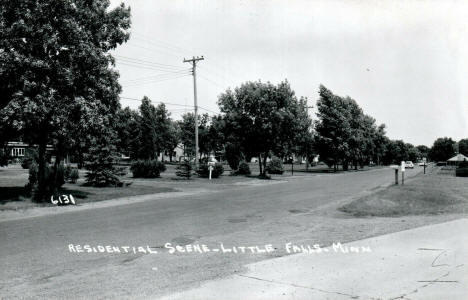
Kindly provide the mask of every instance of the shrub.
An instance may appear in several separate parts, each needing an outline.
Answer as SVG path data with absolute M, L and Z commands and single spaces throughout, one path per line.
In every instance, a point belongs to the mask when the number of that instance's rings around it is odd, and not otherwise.
M 456 171 L 456 176 L 459 177 L 468 177 L 468 167 L 466 168 L 457 168 Z
M 209 176 L 209 165 L 207 164 L 201 164 L 199 167 L 199 169 L 197 171 L 199 177 L 208 178 Z M 212 178 L 218 178 L 224 171 L 223 165 L 220 163 L 215 163 L 215 165 L 213 167 L 212 174 Z
M 85 176 L 86 180 L 85 185 L 97 187 L 105 187 L 110 186 L 119 187 L 123 186 L 123 182 L 119 178 L 113 164 L 116 157 L 115 146 L 113 142 L 115 139 L 115 133 L 110 126 L 101 126 L 96 128 L 96 136 L 92 138 L 85 157 L 86 162 L 85 165 L 87 172 Z
M 237 170 L 233 173 L 236 175 L 250 175 L 251 173 L 250 168 L 248 163 L 244 161 L 242 161 L 239 165 Z
M 71 182 L 72 183 L 76 183 L 79 177 L 79 173 L 77 168 L 71 168 L 71 169 L 67 175 L 66 177 L 67 181 Z
M 185 160 L 181 162 L 180 162 L 176 169 L 176 175 L 179 177 L 183 177 L 187 179 L 190 179 L 191 175 L 192 167 L 189 161 Z
M 65 182 L 65 169 L 62 163 L 57 167 L 57 171 L 53 166 L 46 164 L 45 173 L 45 183 L 44 190 L 46 196 L 51 195 L 55 193 Z M 29 172 L 29 181 L 25 188 L 32 192 L 32 196 L 33 200 L 42 200 L 44 195 L 38 195 L 38 165 L 35 161 L 30 165 Z
M 114 186 L 119 187 L 123 186 L 123 183 L 114 172 L 114 169 L 103 168 L 101 169 L 95 169 L 91 172 L 87 172 L 85 176 L 86 180 L 85 185 L 87 186 L 102 187 Z
M 166 170 L 166 166 L 162 162 L 155 160 L 139 160 L 133 163 L 132 162 L 131 168 L 130 168 L 133 174 L 133 177 L 140 178 L 158 178 L 160 177 L 160 173 L 165 171 Z
M 266 168 L 266 172 L 267 172 L 270 174 L 283 174 L 284 170 L 282 160 L 277 157 L 272 157 Z

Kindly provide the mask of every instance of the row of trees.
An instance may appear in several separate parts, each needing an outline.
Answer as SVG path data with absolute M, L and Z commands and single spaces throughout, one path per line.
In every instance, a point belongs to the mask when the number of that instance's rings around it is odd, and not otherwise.
M 261 175 L 265 175 L 266 160 L 271 154 L 281 157 L 298 153 L 306 154 L 308 148 L 312 154 L 312 141 L 311 128 L 312 122 L 306 112 L 306 98 L 297 99 L 288 82 L 285 81 L 277 85 L 259 82 L 246 82 L 233 91 L 229 90 L 219 96 L 218 103 L 222 114 L 210 118 L 207 113 L 199 116 L 199 147 L 200 157 L 207 156 L 211 153 L 223 152 L 230 157 L 236 157 L 240 160 L 248 160 L 252 157 L 259 157 Z M 153 159 L 159 157 L 161 153 L 167 152 L 170 156 L 177 145 L 183 145 L 185 154 L 192 157 L 195 152 L 194 138 L 194 113 L 185 113 L 180 121 L 173 121 L 163 103 L 155 107 L 148 98 L 144 97 L 138 111 L 132 110 L 128 108 L 122 109 L 117 113 L 116 131 L 118 136 L 118 150 L 123 153 L 129 153 L 132 159 Z
M 110 0 L 93 0 L 47 1 L 19 0 L 15 1 L 0 1 L 0 141 L 3 155 L 7 155 L 6 142 L 19 139 L 38 146 L 37 164 L 38 168 L 34 194 L 37 200 L 44 199 L 56 191 L 58 178 L 60 164 L 68 154 L 88 169 L 87 183 L 101 186 L 118 181 L 113 171 L 113 163 L 117 153 L 127 153 L 134 159 L 152 160 L 167 151 L 170 157 L 176 145 L 182 144 L 187 156 L 194 154 L 194 115 L 190 113 L 184 115 L 181 121 L 173 121 L 163 103 L 155 107 L 146 96 L 137 111 L 120 107 L 119 98 L 121 87 L 118 82 L 119 75 L 114 66 L 114 59 L 108 52 L 129 39 L 130 9 L 123 5 L 110 9 Z M 307 98 L 297 97 L 286 80 L 276 85 L 257 81 L 245 83 L 233 90 L 229 89 L 219 96 L 218 103 L 221 113 L 216 116 L 201 115 L 199 121 L 200 155 L 207 155 L 213 152 L 223 152 L 233 168 L 237 168 L 239 161 L 259 157 L 260 176 L 265 176 L 267 157 L 276 156 L 283 158 L 293 155 L 311 158 L 317 154 L 330 166 L 347 168 L 350 164 L 356 168 L 370 162 L 389 163 L 418 158 L 427 154 L 434 160 L 442 160 L 453 154 L 453 142 L 449 139 L 438 140 L 431 149 L 423 146 L 415 147 L 402 141 L 392 141 L 385 136 L 385 125 L 377 125 L 372 117 L 365 114 L 354 99 L 335 95 L 322 85 L 319 90 L 318 120 L 314 123 L 307 113 Z M 55 160 L 54 166 L 49 166 L 46 159 L 47 144 L 53 145 Z M 459 141 L 459 152 L 467 151 L 468 143 Z
M 375 119 L 364 113 L 355 100 L 349 97 L 342 97 L 334 94 L 322 84 L 319 88 L 319 100 L 317 101 L 318 119 L 313 123 L 307 112 L 307 98 L 298 99 L 287 81 L 276 84 L 258 82 L 248 82 L 233 90 L 228 90 L 220 95 L 218 101 L 221 113 L 210 118 L 207 114 L 199 116 L 199 138 L 200 156 L 218 152 L 224 153 L 232 168 L 236 169 L 239 161 L 259 157 L 260 175 L 265 175 L 266 159 L 272 156 L 283 158 L 293 155 L 311 158 L 318 154 L 320 159 L 336 169 L 340 164 L 345 171 L 351 166 L 357 168 L 373 162 L 377 164 L 397 164 L 401 161 L 411 160 L 415 162 L 425 157 L 435 161 L 443 161 L 454 155 L 456 143 L 449 138 L 441 138 L 435 141 L 431 149 L 424 145 L 414 146 L 401 140 L 391 140 L 386 135 L 384 124 L 377 125 Z M 173 121 L 162 103 L 155 108 L 145 96 L 138 112 L 126 108 L 120 111 L 116 129 L 120 138 L 118 144 L 119 151 L 130 154 L 133 159 L 153 159 L 163 151 L 171 153 L 179 143 L 184 146 L 184 153 L 188 156 L 194 156 L 194 116 L 191 112 L 183 115 L 181 121 Z M 458 143 L 460 153 L 466 153 L 468 149 L 468 140 L 462 140 Z

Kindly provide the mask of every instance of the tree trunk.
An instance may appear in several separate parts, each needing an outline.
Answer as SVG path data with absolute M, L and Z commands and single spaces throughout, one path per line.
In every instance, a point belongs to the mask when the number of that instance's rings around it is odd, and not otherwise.
M 46 177 L 46 157 L 45 159 L 46 151 L 46 140 L 47 142 L 46 134 L 42 134 L 40 139 L 39 141 L 38 162 L 37 187 L 34 192 L 34 200 L 37 201 L 42 202 L 45 197 L 46 191 L 46 185 L 47 181 L 45 177 Z
M 349 170 L 348 169 L 348 161 L 343 161 L 342 165 L 342 169 L 345 171 Z
M 262 165 L 261 154 L 258 155 L 258 160 L 260 173 L 259 175 L 261 175 L 259 176 L 263 175 L 262 169 Z
M 54 194 L 58 192 L 59 183 L 59 179 L 60 179 L 58 175 L 59 172 L 58 171 L 62 160 L 62 156 L 59 151 L 58 153 L 57 151 L 54 167 L 54 184 L 52 192 Z
M 84 166 L 84 159 L 83 148 L 80 141 L 78 141 L 78 145 L 77 149 L 78 155 L 78 165 L 77 163 L 78 169 L 82 169 Z
M 263 164 L 263 168 L 264 174 L 266 177 L 266 163 L 268 155 L 267 153 L 264 153 Z

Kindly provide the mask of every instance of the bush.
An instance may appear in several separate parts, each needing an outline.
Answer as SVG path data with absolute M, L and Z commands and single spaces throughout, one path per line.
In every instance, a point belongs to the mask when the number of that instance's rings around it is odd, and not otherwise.
M 189 161 L 185 160 L 180 163 L 179 164 L 176 169 L 176 175 L 179 177 L 183 177 L 187 179 L 190 179 L 191 175 L 192 167 Z
M 244 161 L 242 161 L 239 165 L 237 170 L 234 173 L 234 175 L 250 175 L 251 173 L 250 168 L 248 163 Z
M 198 168 L 197 173 L 199 177 L 208 178 L 209 176 L 209 165 L 207 164 L 202 164 L 199 166 L 199 170 Z M 220 163 L 215 163 L 215 165 L 213 167 L 212 174 L 212 178 L 218 178 L 224 171 L 223 165 Z
M 87 186 L 102 187 L 114 186 L 119 187 L 123 186 L 123 184 L 118 177 L 114 172 L 113 170 L 105 169 L 101 169 L 103 170 L 92 171 L 94 172 L 89 172 L 85 175 L 86 179 L 85 185 Z
M 468 177 L 468 167 L 466 168 L 457 168 L 456 171 L 456 176 L 459 177 Z
M 160 177 L 160 173 L 165 171 L 166 170 L 166 166 L 162 162 L 155 160 L 139 160 L 133 163 L 132 162 L 131 168 L 130 168 L 133 174 L 133 177 L 140 178 L 158 178 Z
M 79 177 L 79 173 L 77 168 L 72 168 L 71 166 L 67 166 L 67 167 L 65 170 L 65 178 L 68 182 L 72 183 L 76 183 Z
M 47 196 L 52 195 L 65 183 L 65 167 L 61 163 L 55 171 L 53 166 L 46 164 L 45 173 L 45 185 L 44 189 L 45 195 L 38 195 L 38 165 L 36 162 L 32 162 L 29 169 L 29 181 L 25 188 L 32 192 L 32 196 L 33 200 L 44 200 L 43 196 Z M 57 181 L 56 178 L 56 173 L 57 171 Z
M 272 157 L 266 168 L 266 172 L 267 172 L 270 174 L 283 174 L 284 170 L 282 160 L 277 157 Z

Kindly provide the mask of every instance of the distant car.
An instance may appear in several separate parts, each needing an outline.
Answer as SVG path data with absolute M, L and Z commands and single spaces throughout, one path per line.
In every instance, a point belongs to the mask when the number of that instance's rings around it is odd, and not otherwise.
M 413 165 L 412 161 L 406 161 L 405 164 L 405 168 L 412 168 L 410 169 L 414 168 L 414 163 Z
M 423 162 L 419 162 L 418 164 L 419 166 L 423 166 L 426 165 L 427 167 L 427 163 Z

